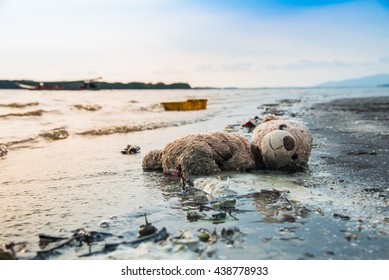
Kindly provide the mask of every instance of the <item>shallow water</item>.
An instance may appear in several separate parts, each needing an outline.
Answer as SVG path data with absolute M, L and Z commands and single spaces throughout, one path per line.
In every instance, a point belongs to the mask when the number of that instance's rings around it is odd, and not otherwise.
M 89 258 L 137 259 L 176 259 L 180 258 L 253 259 L 341 258 L 366 259 L 388 258 L 388 236 L 382 233 L 388 227 L 380 221 L 388 214 L 383 211 L 381 202 L 372 200 L 356 206 L 353 193 L 331 192 L 322 184 L 333 175 L 320 167 L 321 161 L 313 154 L 308 173 L 286 174 L 275 172 L 229 173 L 219 174 L 238 185 L 235 207 L 239 210 L 233 214 L 239 221 L 230 217 L 225 223 L 217 224 L 207 221 L 189 222 L 186 217 L 187 212 L 194 209 L 196 203 L 206 201 L 207 197 L 200 192 L 187 195 L 183 194 L 178 179 L 153 172 L 146 173 L 141 170 L 142 156 L 150 150 L 162 147 L 168 142 L 186 133 L 223 129 L 225 125 L 239 123 L 262 113 L 261 105 L 278 102 L 283 99 L 295 99 L 292 103 L 285 102 L 286 117 L 296 113 L 296 118 L 303 121 L 306 110 L 311 104 L 343 97 L 388 95 L 385 89 L 298 89 L 147 91 L 93 91 L 89 92 L 43 91 L 0 91 L 0 142 L 6 145 L 9 153 L 0 159 L 0 197 L 1 203 L 0 226 L 0 243 L 19 242 L 24 244 L 18 253 L 19 258 L 33 258 L 40 249 L 38 233 L 69 237 L 76 228 L 109 232 L 121 237 L 110 237 L 107 242 L 136 239 L 138 227 L 144 223 L 144 213 L 148 213 L 148 219 L 158 228 L 166 227 L 171 238 L 163 244 L 144 243 L 138 247 L 120 246 L 113 252 L 94 255 Z M 158 105 L 160 101 L 183 100 L 189 98 L 208 98 L 207 110 L 184 112 L 166 112 Z M 197 230 L 203 227 L 220 234 L 223 228 L 239 227 L 240 233 L 232 245 L 223 236 L 214 244 L 199 242 L 196 238 Z M 73 259 L 88 252 L 88 246 L 66 248 L 50 258 Z M 270 201 L 254 194 L 273 188 L 287 192 L 287 200 L 278 198 Z M 186 229 L 196 240 L 191 246 L 172 242 L 172 237 L 180 235 Z M 68 132 L 67 138 L 54 141 L 41 135 L 59 128 Z M 331 213 L 343 213 L 344 204 L 359 215 L 350 219 L 334 218 Z M 141 154 L 123 155 L 119 152 L 128 144 L 140 145 Z M 294 221 L 290 216 L 290 202 L 298 209 L 304 206 L 310 210 L 299 214 Z M 96 242 L 91 248 L 96 252 L 105 242 Z M 44 111 L 40 116 L 24 114 L 37 110 Z M 83 109 L 88 105 L 98 105 L 94 111 Z M 127 133 L 118 133 L 118 127 L 128 127 Z M 104 220 L 109 228 L 99 227 Z M 84 105 L 80 110 L 73 105 Z M 208 217 L 214 212 L 207 211 Z

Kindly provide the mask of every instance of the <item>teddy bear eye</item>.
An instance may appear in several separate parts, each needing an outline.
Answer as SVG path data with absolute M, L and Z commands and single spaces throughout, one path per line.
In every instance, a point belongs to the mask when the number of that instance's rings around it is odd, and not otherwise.
M 287 126 L 286 124 L 281 124 L 279 127 L 280 130 L 285 130 Z
M 297 160 L 298 158 L 298 154 L 296 153 L 294 153 L 291 158 L 294 160 Z

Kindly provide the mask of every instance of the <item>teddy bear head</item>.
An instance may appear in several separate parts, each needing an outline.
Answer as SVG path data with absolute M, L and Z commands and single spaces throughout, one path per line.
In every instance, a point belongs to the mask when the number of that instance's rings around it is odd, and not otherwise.
M 306 168 L 310 155 L 312 147 L 312 137 L 308 129 L 302 123 L 292 120 L 286 120 L 272 114 L 268 114 L 264 116 L 263 122 L 254 129 L 252 139 L 252 144 L 256 160 L 262 168 L 281 170 L 289 170 L 298 171 Z

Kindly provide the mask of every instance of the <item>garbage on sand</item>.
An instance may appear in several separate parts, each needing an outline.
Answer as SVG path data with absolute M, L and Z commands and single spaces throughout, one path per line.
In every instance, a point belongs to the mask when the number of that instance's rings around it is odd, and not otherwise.
M 135 145 L 127 145 L 126 148 L 125 148 L 120 152 L 123 154 L 135 154 L 140 152 L 140 147 Z

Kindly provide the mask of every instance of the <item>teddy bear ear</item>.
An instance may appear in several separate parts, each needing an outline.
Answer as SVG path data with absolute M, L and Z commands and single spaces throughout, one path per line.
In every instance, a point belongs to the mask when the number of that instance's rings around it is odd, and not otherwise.
M 269 113 L 263 116 L 263 122 L 266 122 L 274 120 L 280 120 L 284 119 L 284 118 L 277 116 L 274 114 Z

